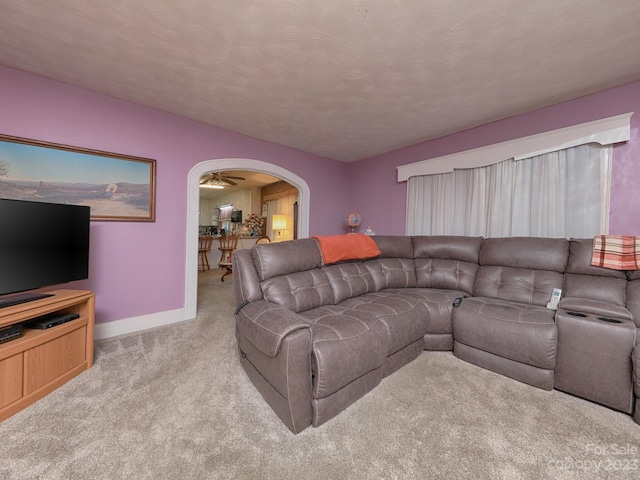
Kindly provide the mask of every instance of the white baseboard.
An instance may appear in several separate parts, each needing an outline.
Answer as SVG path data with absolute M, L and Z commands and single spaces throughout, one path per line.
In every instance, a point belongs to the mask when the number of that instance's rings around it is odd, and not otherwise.
M 148 329 L 179 322 L 186 320 L 184 308 L 174 310 L 166 311 L 103 323 L 96 324 L 94 332 L 94 340 L 99 340 L 136 332 Z

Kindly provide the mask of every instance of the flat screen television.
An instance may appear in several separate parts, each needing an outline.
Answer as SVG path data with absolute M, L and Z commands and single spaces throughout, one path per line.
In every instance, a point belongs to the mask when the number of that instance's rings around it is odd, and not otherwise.
M 47 294 L 28 291 L 88 278 L 89 256 L 90 207 L 19 200 L 0 199 L 0 308 L 41 298 Z

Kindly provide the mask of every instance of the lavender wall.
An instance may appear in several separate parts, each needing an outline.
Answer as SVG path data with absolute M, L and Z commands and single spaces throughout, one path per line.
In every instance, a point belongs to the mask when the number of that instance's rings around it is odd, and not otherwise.
M 405 234 L 406 196 L 406 182 L 398 183 L 396 167 L 402 165 L 560 128 L 629 112 L 637 112 L 631 119 L 631 140 L 626 144 L 615 146 L 613 156 L 610 234 L 640 235 L 640 196 L 637 192 L 640 181 L 640 81 L 631 84 L 507 119 L 354 163 L 349 165 L 349 187 L 348 210 L 361 213 L 364 225 L 371 225 L 376 233 L 401 235 Z
M 93 289 L 97 297 L 96 321 L 100 323 L 182 308 L 184 304 L 186 238 L 186 205 L 188 172 L 196 163 L 217 158 L 246 158 L 264 161 L 284 168 L 303 178 L 310 186 L 310 234 L 334 234 L 344 232 L 344 214 L 347 201 L 347 165 L 215 128 L 180 117 L 11 69 L 0 67 L 0 133 L 52 142 L 155 159 L 157 163 L 156 221 L 152 223 L 118 222 L 91 222 L 91 241 L 90 279 L 73 287 Z
M 173 115 L 0 66 L 0 133 L 40 140 L 157 159 L 157 217 L 155 223 L 92 222 L 90 279 L 75 286 L 93 290 L 97 295 L 97 319 L 99 323 L 178 309 L 184 306 L 187 174 L 199 162 L 219 158 L 251 158 L 280 166 L 305 179 L 311 190 L 310 215 L 310 235 L 344 233 L 344 217 L 348 211 L 361 212 L 364 226 L 371 225 L 379 234 L 404 234 L 407 184 L 397 182 L 396 166 L 627 112 L 640 110 L 640 82 L 543 109 L 348 165 L 246 137 Z M 614 155 L 611 233 L 640 235 L 640 200 L 633 187 L 640 184 L 640 123 L 639 114 L 632 116 L 632 140 L 626 145 L 614 147 Z

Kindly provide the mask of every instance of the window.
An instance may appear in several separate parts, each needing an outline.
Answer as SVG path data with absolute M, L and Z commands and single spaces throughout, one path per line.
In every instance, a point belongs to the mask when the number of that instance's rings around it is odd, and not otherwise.
M 608 232 L 609 197 L 613 144 L 630 140 L 630 113 L 620 115 L 488 146 L 409 164 L 398 167 L 398 181 L 408 181 L 406 231 L 410 235 L 465 235 L 504 236 L 585 237 Z
M 221 206 L 219 207 L 219 211 L 218 220 L 220 221 L 224 221 L 231 220 L 232 216 L 233 206 L 231 205 L 227 205 L 225 206 Z
M 411 235 L 465 235 L 490 237 L 519 236 L 582 238 L 608 232 L 608 223 L 611 157 L 612 147 L 595 144 L 587 144 L 520 160 L 508 160 L 484 167 L 454 170 L 450 173 L 411 177 L 408 186 L 407 233 Z

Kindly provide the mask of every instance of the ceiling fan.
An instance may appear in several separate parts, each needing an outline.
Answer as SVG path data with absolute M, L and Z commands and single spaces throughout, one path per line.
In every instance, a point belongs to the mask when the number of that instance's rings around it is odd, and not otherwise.
M 243 177 L 229 175 L 225 175 L 221 172 L 214 172 L 205 175 L 201 177 L 200 182 L 200 186 L 211 186 L 220 188 L 227 186 L 234 186 L 238 185 L 234 180 L 245 180 L 245 178 Z

